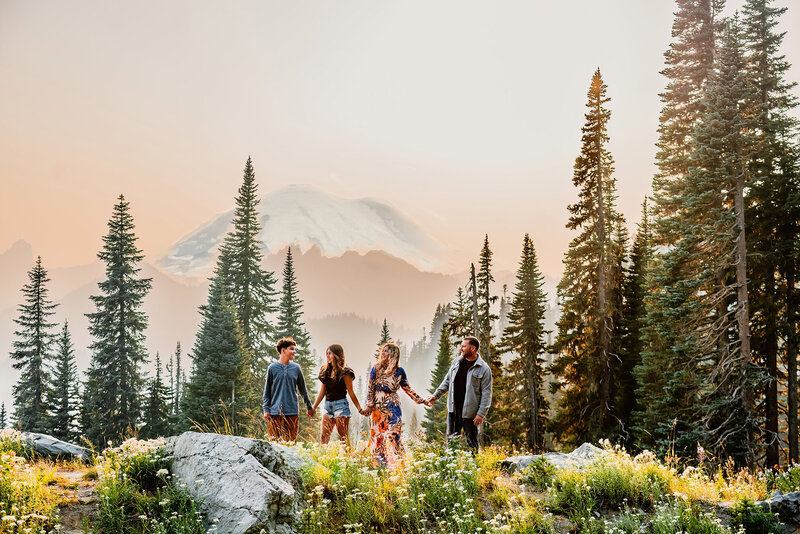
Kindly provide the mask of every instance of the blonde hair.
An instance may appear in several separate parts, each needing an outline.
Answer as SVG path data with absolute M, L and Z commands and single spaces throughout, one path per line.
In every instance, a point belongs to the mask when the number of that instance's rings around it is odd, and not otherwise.
M 384 367 L 382 358 L 377 361 L 376 368 L 376 372 L 385 376 L 393 375 L 399 366 L 400 353 L 400 349 L 398 345 L 392 342 L 388 342 L 381 346 L 379 353 L 381 356 L 385 348 L 388 349 L 390 353 L 390 358 L 387 364 Z
M 331 344 L 326 350 L 326 354 L 328 350 L 334 355 L 334 357 L 331 362 L 327 363 L 321 368 L 319 376 L 321 379 L 330 378 L 332 379 L 341 376 L 345 366 L 345 359 L 343 347 L 338 344 Z

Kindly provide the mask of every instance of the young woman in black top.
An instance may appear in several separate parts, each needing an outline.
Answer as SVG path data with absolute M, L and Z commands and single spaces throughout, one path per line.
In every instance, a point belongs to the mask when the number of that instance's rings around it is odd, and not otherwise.
M 312 409 L 314 412 L 325 397 L 325 413 L 322 418 L 321 443 L 328 443 L 335 424 L 340 440 L 345 440 L 349 448 L 350 444 L 348 432 L 351 413 L 347 397 L 348 393 L 358 411 L 361 411 L 361 406 L 353 390 L 353 381 L 355 375 L 351 368 L 345 366 L 344 352 L 341 345 L 333 344 L 326 349 L 326 358 L 327 362 L 321 369 L 318 377 L 322 384 L 318 395 Z

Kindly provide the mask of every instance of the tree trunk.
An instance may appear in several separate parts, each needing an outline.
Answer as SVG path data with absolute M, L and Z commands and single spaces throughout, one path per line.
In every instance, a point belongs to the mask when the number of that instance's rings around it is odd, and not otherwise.
M 797 322 L 797 291 L 795 287 L 795 257 L 791 255 L 785 260 L 786 298 L 786 309 L 787 316 L 786 320 L 788 328 L 786 346 L 787 382 L 788 411 L 787 415 L 788 427 L 789 461 L 800 461 L 800 456 L 798 452 L 798 384 L 797 375 L 798 367 L 797 363 L 798 349 Z
M 736 222 L 738 233 L 735 252 L 737 299 L 737 314 L 740 348 L 740 369 L 745 385 L 743 389 L 743 402 L 746 415 L 748 421 L 752 420 L 754 409 L 754 397 L 753 392 L 747 383 L 748 369 L 751 359 L 749 319 L 749 305 L 747 288 L 746 261 L 745 217 L 744 206 L 744 174 L 740 173 L 736 180 L 734 205 Z

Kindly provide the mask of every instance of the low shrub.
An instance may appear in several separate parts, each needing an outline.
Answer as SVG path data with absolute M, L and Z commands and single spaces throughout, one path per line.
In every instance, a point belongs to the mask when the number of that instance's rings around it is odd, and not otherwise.
M 737 526 L 741 527 L 747 534 L 780 534 L 782 531 L 782 525 L 775 515 L 765 511 L 755 505 L 753 501 L 745 499 L 737 503 L 731 510 L 731 518 L 730 522 L 732 527 Z
M 669 470 L 657 461 L 652 454 L 643 454 L 633 458 L 618 447 L 608 451 L 602 458 L 591 465 L 586 472 L 586 480 L 596 501 L 601 507 L 620 508 L 625 504 L 649 509 L 669 493 L 670 483 Z
M 535 490 L 544 491 L 552 484 L 556 474 L 556 469 L 544 456 L 540 456 L 535 459 L 523 470 L 522 477 L 522 482 L 531 485 Z

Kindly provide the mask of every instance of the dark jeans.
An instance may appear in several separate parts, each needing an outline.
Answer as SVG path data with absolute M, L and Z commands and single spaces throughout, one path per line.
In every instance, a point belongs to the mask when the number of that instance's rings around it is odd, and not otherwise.
M 474 423 L 472 418 L 462 418 L 460 413 L 456 412 L 449 412 L 447 422 L 447 433 L 448 441 L 459 438 L 461 434 L 462 430 L 466 439 L 467 445 L 475 451 L 478 447 L 478 440 L 477 438 L 478 428 Z

